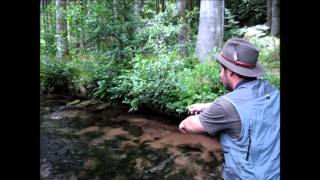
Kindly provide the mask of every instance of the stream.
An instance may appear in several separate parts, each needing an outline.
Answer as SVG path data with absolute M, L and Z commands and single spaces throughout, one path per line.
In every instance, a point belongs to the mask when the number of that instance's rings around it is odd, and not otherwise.
M 222 154 L 221 147 L 216 137 L 211 137 L 205 134 L 183 134 L 178 129 L 178 122 L 174 123 L 167 123 L 171 121 L 164 117 L 147 115 L 135 113 L 128 113 L 126 109 L 103 102 L 92 100 L 83 100 L 72 97 L 68 97 L 59 95 L 48 94 L 40 96 L 40 177 L 44 180 L 130 180 L 146 179 L 159 180 L 167 179 L 176 180 L 210 180 L 221 179 L 222 161 Z

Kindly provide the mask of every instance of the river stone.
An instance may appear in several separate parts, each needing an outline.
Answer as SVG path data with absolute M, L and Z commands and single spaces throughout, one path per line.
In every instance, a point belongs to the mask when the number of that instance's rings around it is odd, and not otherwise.
M 127 154 L 122 154 L 121 156 L 120 154 L 120 159 L 126 159 L 127 158 Z
M 54 112 L 50 114 L 49 117 L 50 119 L 54 120 L 58 120 L 63 118 L 63 117 L 60 113 L 56 112 Z
M 108 103 L 104 103 L 96 107 L 97 108 L 95 109 L 102 110 L 110 106 L 110 104 Z
M 83 166 L 83 169 L 90 170 L 92 170 L 96 168 L 98 164 L 97 160 L 93 159 L 90 159 L 86 161 Z
M 46 178 L 50 176 L 51 174 L 52 169 L 52 165 L 48 162 L 47 163 L 47 159 L 43 159 L 45 160 L 41 160 L 40 173 L 41 178 Z
M 75 100 L 71 102 L 67 103 L 67 106 L 72 106 L 81 102 L 80 101 L 78 98 L 77 100 Z
M 95 101 L 93 100 L 89 100 L 82 102 L 74 106 L 77 107 L 82 108 L 86 107 L 90 105 L 93 105 Z
M 95 103 L 95 106 L 91 106 L 86 110 L 92 113 L 98 113 L 102 111 L 108 107 L 110 107 L 110 104 L 108 103 L 104 103 L 100 104 L 99 102 L 99 105 Z

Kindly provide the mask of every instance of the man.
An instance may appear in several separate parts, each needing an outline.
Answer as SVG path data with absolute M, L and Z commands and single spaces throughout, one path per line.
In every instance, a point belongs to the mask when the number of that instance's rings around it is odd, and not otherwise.
M 225 89 L 232 91 L 216 99 L 213 103 L 195 104 L 188 107 L 189 111 L 193 114 L 182 121 L 179 126 L 179 130 L 185 133 L 198 133 L 207 132 L 213 135 L 220 134 L 220 141 L 224 153 L 223 176 L 225 180 L 234 179 L 243 179 L 247 180 L 256 179 L 262 180 L 271 179 L 280 179 L 280 122 L 279 101 L 280 97 L 279 90 L 266 81 L 257 78 L 265 73 L 261 65 L 257 63 L 259 52 L 257 48 L 252 44 L 244 39 L 234 38 L 226 42 L 221 53 L 215 56 L 221 66 L 220 77 Z

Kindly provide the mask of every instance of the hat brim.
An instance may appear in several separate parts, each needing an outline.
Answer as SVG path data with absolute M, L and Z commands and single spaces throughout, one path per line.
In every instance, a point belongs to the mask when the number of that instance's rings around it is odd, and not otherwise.
M 261 64 L 257 63 L 255 67 L 250 69 L 251 68 L 247 68 L 239 66 L 238 66 L 224 59 L 220 54 L 213 55 L 219 62 L 232 71 L 240 75 L 248 77 L 257 77 L 262 76 L 265 72 L 264 68 Z

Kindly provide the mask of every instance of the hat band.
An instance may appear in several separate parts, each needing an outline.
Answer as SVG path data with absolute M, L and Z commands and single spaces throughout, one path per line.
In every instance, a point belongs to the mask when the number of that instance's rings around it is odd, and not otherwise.
M 227 57 L 222 53 L 221 52 L 221 56 L 228 61 L 234 64 L 244 67 L 248 68 L 252 68 L 256 67 L 256 64 L 251 64 L 243 63 L 242 61 L 238 60 L 236 61 Z

